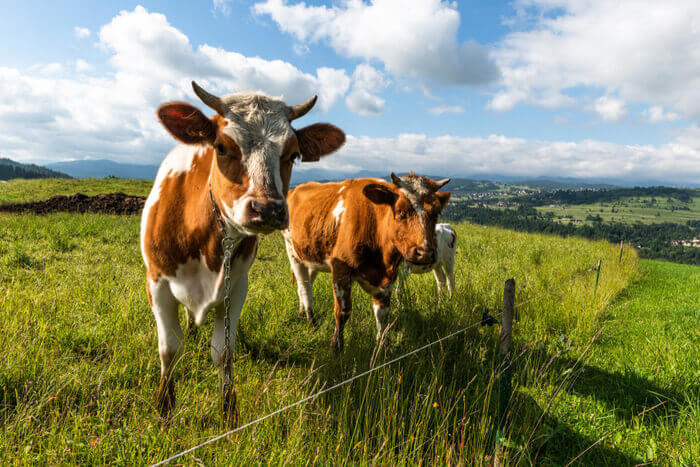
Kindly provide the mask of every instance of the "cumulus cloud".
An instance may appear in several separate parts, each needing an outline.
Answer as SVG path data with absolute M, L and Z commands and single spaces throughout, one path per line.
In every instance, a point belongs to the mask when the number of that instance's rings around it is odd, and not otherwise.
M 36 66 L 26 72 L 10 68 L 0 68 L 0 118 L 4 130 L 0 136 L 0 148 L 5 155 L 19 159 L 38 157 L 59 159 L 91 156 L 128 160 L 157 162 L 174 142 L 157 121 L 154 110 L 162 103 L 171 100 L 192 100 L 206 111 L 211 112 L 192 95 L 190 81 L 195 78 L 211 92 L 258 91 L 282 97 L 291 105 L 303 102 L 315 94 L 320 95 L 316 111 L 325 111 L 344 96 L 350 85 L 350 79 L 343 69 L 319 68 L 315 74 L 305 73 L 287 62 L 250 57 L 206 44 L 194 47 L 186 35 L 170 24 L 165 16 L 149 12 L 141 6 L 131 11 L 123 11 L 100 29 L 98 46 L 106 53 L 114 72 L 97 77 L 80 73 L 73 76 L 65 75 L 59 63 Z M 78 59 L 74 64 L 77 72 L 89 70 L 91 65 Z
M 627 145 L 591 140 L 577 142 L 559 141 L 539 141 L 495 135 L 484 137 L 460 137 L 448 135 L 431 137 L 421 134 L 403 134 L 393 138 L 349 137 L 345 146 L 336 154 L 319 162 L 323 168 L 348 171 L 371 170 L 388 173 L 389 169 L 400 172 L 411 171 L 435 175 L 474 176 L 494 174 L 525 177 L 556 176 L 583 178 L 626 179 L 636 181 L 654 180 L 680 184 L 697 182 L 700 178 L 700 127 L 694 126 L 685 130 L 672 142 L 658 146 L 648 145 Z
M 375 94 L 388 86 L 389 82 L 382 72 L 365 63 L 357 66 L 352 77 L 353 86 L 351 91 L 346 98 L 346 104 L 351 111 L 360 115 L 369 116 L 379 115 L 383 112 L 385 100 Z
M 618 121 L 624 118 L 628 114 L 624 106 L 624 101 L 612 97 L 602 96 L 595 101 L 593 108 L 604 120 L 611 121 Z
M 680 118 L 679 114 L 674 112 L 669 111 L 665 111 L 661 106 L 652 106 L 643 111 L 642 114 L 649 122 L 654 123 L 668 121 L 674 121 Z
M 344 2 L 332 7 L 307 5 L 303 2 L 290 4 L 285 0 L 267 0 L 253 5 L 254 13 L 261 16 L 267 15 L 284 31 L 303 43 L 323 42 L 329 44 L 338 54 L 349 57 L 381 61 L 387 70 L 396 76 L 405 76 L 428 82 L 447 85 L 481 85 L 491 82 L 498 77 L 498 69 L 490 56 L 489 49 L 473 41 L 459 42 L 457 36 L 460 23 L 460 16 L 455 4 L 438 0 L 374 0 L 369 3 L 357 0 Z
M 462 106 L 458 105 L 438 105 L 428 109 L 428 112 L 436 116 L 444 114 L 460 114 L 465 112 L 465 110 Z
M 80 39 L 89 37 L 91 33 L 91 31 L 87 28 L 75 26 L 74 29 L 74 33 L 75 37 Z
M 700 3 L 695 0 L 676 0 L 672 2 L 659 2 L 655 0 L 623 0 L 612 2 L 605 0 L 518 0 L 515 5 L 524 21 L 516 21 L 514 30 L 497 45 L 494 56 L 502 71 L 502 88 L 487 105 L 493 110 L 508 110 L 522 102 L 551 108 L 574 104 L 578 101 L 569 94 L 572 88 L 585 87 L 595 90 L 604 89 L 603 94 L 614 93 L 627 102 L 644 102 L 671 109 L 688 118 L 698 119 L 700 115 L 700 31 L 697 24 L 700 13 Z

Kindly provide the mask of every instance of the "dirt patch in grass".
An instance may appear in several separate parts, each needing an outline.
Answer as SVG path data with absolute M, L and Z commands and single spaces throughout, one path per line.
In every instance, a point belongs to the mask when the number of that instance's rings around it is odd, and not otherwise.
M 80 193 L 68 196 L 62 195 L 54 196 L 44 201 L 21 203 L 4 204 L 0 205 L 0 212 L 31 212 L 41 214 L 56 212 L 92 212 L 114 214 L 136 214 L 141 212 L 145 201 L 145 197 L 129 195 L 119 192 L 117 193 L 99 194 L 95 196 L 90 196 Z

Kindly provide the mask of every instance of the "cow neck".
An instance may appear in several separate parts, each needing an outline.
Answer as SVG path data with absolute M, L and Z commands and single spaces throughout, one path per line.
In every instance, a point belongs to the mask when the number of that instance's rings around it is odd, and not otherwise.
M 210 201 L 211 215 L 213 218 L 213 226 L 217 232 L 215 233 L 221 244 L 224 255 L 227 248 L 230 248 L 232 256 L 234 251 L 243 239 L 246 236 L 228 226 L 219 206 L 217 204 L 214 197 L 211 183 L 210 181 L 208 189 L 208 196 Z
M 400 252 L 395 246 L 393 238 L 393 232 L 391 226 L 391 220 L 394 216 L 393 209 L 387 205 L 374 205 L 377 219 L 379 238 L 379 245 L 390 245 L 390 248 L 381 249 L 383 256 L 383 262 L 385 266 L 385 273 L 392 283 L 398 275 L 399 266 L 404 259 Z

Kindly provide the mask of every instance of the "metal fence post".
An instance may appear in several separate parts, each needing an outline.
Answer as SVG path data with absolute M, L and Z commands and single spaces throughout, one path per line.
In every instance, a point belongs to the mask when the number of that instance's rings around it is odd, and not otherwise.
M 594 289 L 593 302 L 595 302 L 597 291 L 601 266 L 601 260 L 599 259 L 597 263 L 596 270 L 596 276 Z
M 619 258 L 619 262 L 623 261 L 622 260 L 623 250 L 623 243 L 622 239 L 620 243 Z
M 505 281 L 504 287 L 501 330 L 499 341 L 500 356 L 499 395 L 499 401 L 497 419 L 496 446 L 494 457 L 494 466 L 502 466 L 502 461 L 503 430 L 505 423 L 508 403 L 511 397 L 511 392 L 512 388 L 511 383 L 512 372 L 511 363 L 511 348 L 515 290 L 515 280 L 511 278 Z

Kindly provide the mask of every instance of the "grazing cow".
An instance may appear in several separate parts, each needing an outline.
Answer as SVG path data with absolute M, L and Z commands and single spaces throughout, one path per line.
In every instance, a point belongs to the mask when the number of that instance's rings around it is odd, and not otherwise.
M 450 296 L 453 294 L 454 286 L 454 267 L 456 240 L 457 238 L 456 233 L 450 225 L 445 223 L 436 224 L 436 261 L 432 268 L 428 266 L 416 266 L 405 264 L 406 272 L 401 274 L 397 285 L 397 294 L 400 293 L 399 289 L 405 286 L 404 282 L 407 277 L 408 273 L 417 274 L 424 274 L 432 270 L 436 280 L 439 295 L 442 296 L 446 285 Z
M 331 346 L 336 351 L 341 351 L 344 343 L 343 328 L 351 313 L 351 287 L 355 280 L 372 298 L 379 340 L 384 329 L 390 304 L 391 292 L 401 264 L 405 260 L 410 264 L 431 267 L 436 260 L 435 249 L 436 244 L 435 225 L 439 214 L 449 200 L 450 192 L 436 192 L 450 180 L 435 181 L 413 174 L 399 177 L 391 173 L 392 185 L 380 179 L 359 179 L 323 184 L 312 182 L 301 185 L 290 191 L 287 200 L 290 210 L 289 230 L 283 231 L 287 252 L 297 284 L 301 310 L 305 313 L 308 321 L 313 324 L 312 293 L 314 280 L 318 271 L 331 272 L 335 299 L 334 312 L 336 324 Z
M 288 208 L 285 199 L 294 160 L 315 161 L 336 150 L 344 143 L 345 135 L 341 130 L 329 124 L 316 124 L 299 129 L 292 128 L 291 122 L 307 113 L 315 105 L 316 97 L 298 106 L 287 106 L 282 100 L 258 94 L 231 94 L 221 97 L 210 94 L 193 82 L 194 91 L 205 104 L 217 112 L 212 118 L 206 117 L 198 108 L 183 102 L 166 103 L 156 112 L 164 127 L 180 142 L 163 161 L 144 207 L 141 223 L 141 250 L 147 269 L 147 294 L 157 325 L 161 372 L 157 401 L 162 414 L 166 415 L 174 405 L 175 399 L 172 370 L 183 349 L 183 336 L 178 317 L 178 304 L 182 304 L 197 325 L 204 323 L 210 308 L 216 311 L 211 350 L 213 362 L 219 369 L 220 379 L 224 367 L 232 358 L 237 324 L 248 287 L 248 272 L 257 252 L 257 235 L 286 228 L 288 224 Z M 232 238 L 235 245 L 230 264 L 229 310 L 224 309 L 224 266 L 221 228 Z M 226 314 L 230 321 L 228 354 L 224 355 Z M 231 401 L 224 400 L 225 413 Z

